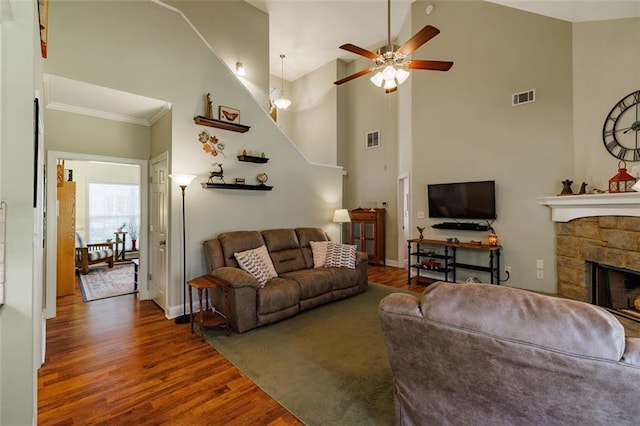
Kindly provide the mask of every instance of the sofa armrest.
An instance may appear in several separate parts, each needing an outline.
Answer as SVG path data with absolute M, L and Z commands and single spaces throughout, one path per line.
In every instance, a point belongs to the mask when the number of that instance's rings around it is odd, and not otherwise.
M 366 252 L 363 252 L 359 251 L 357 252 L 356 253 L 356 266 L 362 263 L 367 263 L 368 261 L 368 256 Z
M 382 299 L 379 305 L 379 311 L 392 314 L 422 318 L 423 316 L 420 307 L 420 300 L 411 294 L 399 293 L 392 293 Z
M 231 288 L 251 287 L 257 289 L 260 287 L 258 280 L 253 276 L 247 272 L 239 268 L 231 267 L 219 267 L 210 272 L 211 275 L 229 282 Z
M 625 347 L 624 354 L 623 352 L 622 362 L 633 365 L 640 366 L 640 338 L 626 338 Z

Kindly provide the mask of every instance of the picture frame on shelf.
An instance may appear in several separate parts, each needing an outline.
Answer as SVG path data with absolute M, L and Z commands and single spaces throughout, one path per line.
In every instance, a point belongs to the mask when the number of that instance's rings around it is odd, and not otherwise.
M 219 108 L 219 120 L 222 121 L 236 124 L 240 124 L 240 110 L 220 105 Z

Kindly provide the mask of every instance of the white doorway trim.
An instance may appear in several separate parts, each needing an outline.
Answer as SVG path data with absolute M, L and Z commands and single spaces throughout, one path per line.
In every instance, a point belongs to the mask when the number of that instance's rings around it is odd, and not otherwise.
M 82 161 L 96 161 L 138 165 L 140 172 L 140 225 L 139 240 L 140 264 L 138 276 L 138 292 L 137 297 L 144 300 L 149 298 L 148 283 L 148 235 L 144 230 L 148 230 L 148 161 L 136 159 L 54 151 L 47 151 L 46 181 L 46 239 L 45 300 L 45 317 L 48 319 L 56 316 L 56 264 L 57 252 L 56 245 L 57 225 L 56 214 L 57 210 L 56 187 L 56 165 L 58 159 Z
M 408 257 L 407 240 L 411 238 L 410 205 L 410 177 L 409 173 L 403 173 L 398 176 L 398 188 L 397 193 L 398 199 L 397 201 L 398 211 L 397 215 L 398 219 L 397 223 L 398 247 L 398 259 L 397 266 L 403 268 L 408 268 Z

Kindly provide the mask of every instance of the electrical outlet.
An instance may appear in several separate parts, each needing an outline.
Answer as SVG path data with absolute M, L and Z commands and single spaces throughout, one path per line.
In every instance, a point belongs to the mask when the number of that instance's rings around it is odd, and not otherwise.
M 539 269 L 544 269 L 544 260 L 542 259 L 537 259 L 536 262 L 536 268 Z
M 544 270 L 540 269 L 538 269 L 537 272 L 537 279 L 541 279 L 540 280 L 544 279 Z
M 511 266 L 505 266 L 504 269 L 505 273 L 507 274 L 511 274 Z

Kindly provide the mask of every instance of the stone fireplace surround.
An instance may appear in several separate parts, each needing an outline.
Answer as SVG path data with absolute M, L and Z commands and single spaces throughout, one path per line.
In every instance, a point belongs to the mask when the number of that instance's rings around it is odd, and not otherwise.
M 574 195 L 539 198 L 540 204 L 549 206 L 552 211 L 552 219 L 555 223 L 557 275 L 557 292 L 560 296 L 591 303 L 591 289 L 587 287 L 591 281 L 589 261 L 635 271 L 640 271 L 640 193 Z

